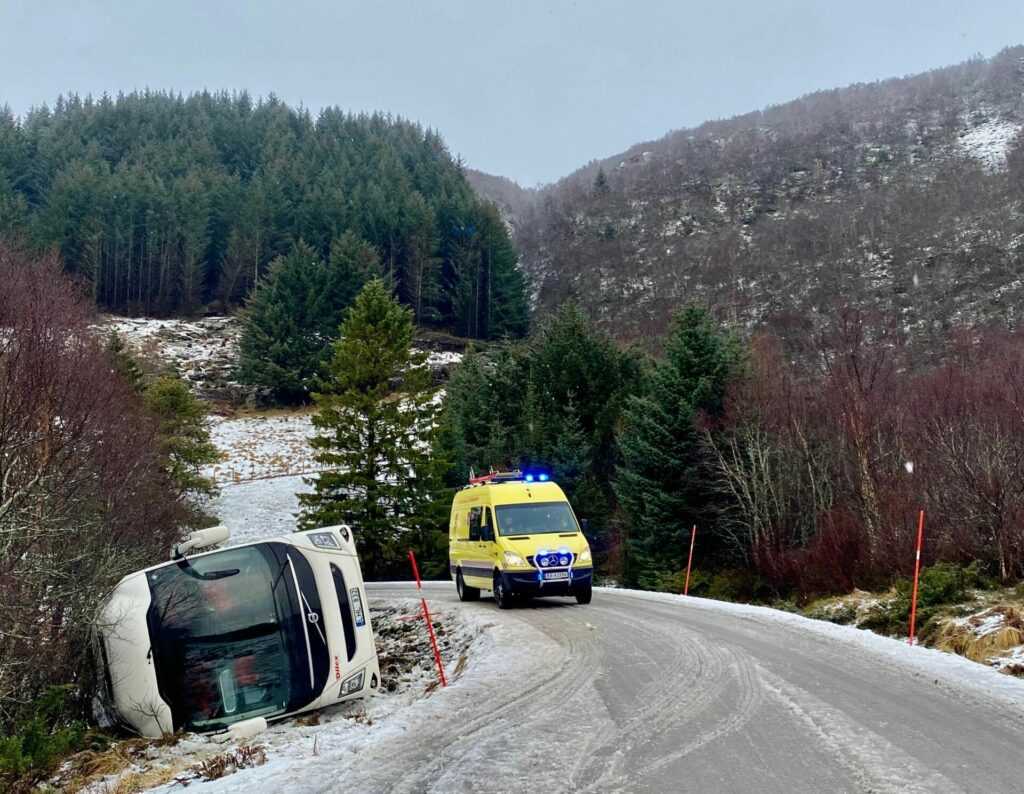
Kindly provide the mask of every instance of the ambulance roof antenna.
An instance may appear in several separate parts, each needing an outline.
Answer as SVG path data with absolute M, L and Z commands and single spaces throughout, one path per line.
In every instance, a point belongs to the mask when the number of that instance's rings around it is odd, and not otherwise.
M 476 477 L 475 476 L 474 467 L 471 466 L 469 469 L 469 479 L 472 480 Z

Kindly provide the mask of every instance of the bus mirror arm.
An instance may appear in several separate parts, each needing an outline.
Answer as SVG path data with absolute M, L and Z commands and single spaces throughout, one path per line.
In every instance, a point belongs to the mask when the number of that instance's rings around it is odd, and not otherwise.
M 589 524 L 588 519 L 584 519 L 579 520 L 581 531 L 585 536 L 589 529 Z

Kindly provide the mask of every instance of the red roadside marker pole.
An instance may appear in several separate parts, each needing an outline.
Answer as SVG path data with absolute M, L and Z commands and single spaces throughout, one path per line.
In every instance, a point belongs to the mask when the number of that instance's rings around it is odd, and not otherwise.
M 684 588 L 684 596 L 688 596 L 688 588 L 692 563 L 697 525 L 694 523 L 691 536 L 691 541 L 686 577 Z
M 441 683 L 443 687 L 447 686 L 446 678 L 444 672 L 441 658 L 438 648 L 429 612 L 422 589 L 421 583 L 415 558 L 414 553 L 410 548 L 409 553 L 409 557 L 421 599 L 423 610 L 423 614 L 426 621 L 428 631 L 431 642 L 436 663 L 439 671 Z
M 915 632 L 916 604 L 917 600 L 920 565 L 923 530 L 924 512 L 922 508 L 919 513 L 919 521 L 917 541 L 915 561 L 915 569 L 911 610 L 909 636 L 909 645 L 914 646 Z

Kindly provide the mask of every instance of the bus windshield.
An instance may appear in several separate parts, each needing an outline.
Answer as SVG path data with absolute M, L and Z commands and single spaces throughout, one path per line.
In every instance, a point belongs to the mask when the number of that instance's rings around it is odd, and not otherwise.
M 567 502 L 546 502 L 496 506 L 498 531 L 502 536 L 577 532 L 579 529 L 571 509 Z
M 309 607 L 304 602 L 315 589 L 307 563 L 278 543 L 267 543 L 231 549 L 163 566 L 148 573 L 152 599 L 148 620 L 159 690 L 171 707 L 175 729 L 215 730 L 243 719 L 285 713 L 311 701 L 317 695 L 313 656 L 324 656 L 315 667 L 326 668 L 326 644 L 310 645 L 303 625 Z M 297 569 L 307 583 L 301 584 Z

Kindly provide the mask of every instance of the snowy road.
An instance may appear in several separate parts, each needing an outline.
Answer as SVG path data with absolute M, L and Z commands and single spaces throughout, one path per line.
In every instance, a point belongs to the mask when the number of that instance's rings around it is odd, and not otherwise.
M 1024 682 L 956 656 L 769 609 L 658 594 L 596 589 L 592 605 L 579 606 L 567 599 L 536 601 L 532 607 L 500 612 L 489 598 L 460 605 L 451 583 L 428 583 L 425 588 L 433 613 L 459 615 L 459 622 L 480 634 L 472 661 L 450 686 L 413 702 L 363 732 L 324 733 L 319 746 L 296 728 L 290 745 L 271 740 L 268 764 L 195 786 L 196 791 L 233 792 L 570 792 L 1018 792 L 1024 790 Z M 413 584 L 369 584 L 368 596 L 379 607 L 416 596 Z
M 485 612 L 496 627 L 510 631 L 514 647 L 497 647 L 485 665 L 433 700 L 447 703 L 442 715 L 426 714 L 346 775 L 346 787 L 378 791 L 655 791 L 659 792 L 1020 791 L 1024 783 L 1024 682 L 939 652 L 905 646 L 866 633 L 758 609 L 598 590 L 591 606 L 579 607 L 564 599 L 536 602 L 534 607 L 499 613 L 489 598 L 460 608 Z M 428 598 L 449 608 L 456 599 L 451 584 L 429 585 Z M 408 597 L 409 589 L 370 584 L 370 598 Z

